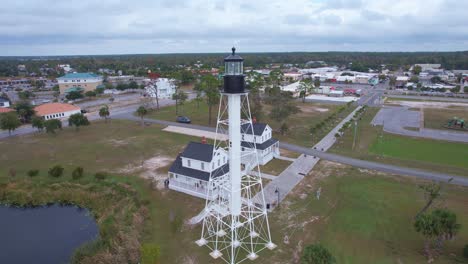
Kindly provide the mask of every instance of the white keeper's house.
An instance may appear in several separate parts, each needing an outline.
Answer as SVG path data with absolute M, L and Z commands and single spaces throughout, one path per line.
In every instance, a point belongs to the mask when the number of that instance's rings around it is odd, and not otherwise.
M 228 159 L 228 154 L 223 148 L 218 148 L 215 153 L 213 159 L 213 145 L 204 143 L 190 142 L 186 147 L 183 152 L 178 155 L 169 170 L 169 187 L 170 189 L 186 193 L 201 198 L 206 198 L 210 174 L 215 178 L 222 180 L 223 176 L 227 178 L 229 170 Z
M 241 126 L 242 136 L 242 140 L 241 144 L 243 152 L 248 148 L 254 148 L 254 143 L 257 150 L 258 161 L 260 165 L 265 165 L 274 158 L 280 156 L 279 143 L 277 139 L 272 138 L 272 131 L 271 127 L 267 124 L 263 123 L 258 123 L 254 121 L 251 127 L 250 124 L 245 124 Z
M 169 170 L 169 188 L 184 193 L 201 198 L 206 198 L 210 174 L 218 180 L 222 180 L 227 179 L 229 171 L 228 154 L 226 150 L 219 148 L 216 150 L 213 159 L 213 145 L 204 143 L 190 142 L 186 147 L 183 152 L 178 155 Z M 279 140 L 272 138 L 272 129 L 268 124 L 254 122 L 252 126 L 245 124 L 241 126 L 242 138 L 241 146 L 243 151 L 247 153 L 256 145 L 258 161 L 260 165 L 264 165 L 274 158 L 280 156 L 279 145 Z M 252 155 L 246 155 L 242 161 L 243 164 L 248 164 L 252 166 Z

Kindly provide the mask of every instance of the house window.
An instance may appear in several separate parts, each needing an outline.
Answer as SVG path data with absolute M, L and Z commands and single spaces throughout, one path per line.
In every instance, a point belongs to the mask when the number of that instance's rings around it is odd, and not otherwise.
M 204 162 L 202 162 L 201 165 L 201 169 L 204 170 L 205 170 L 204 166 Z
M 242 134 L 242 139 L 244 142 L 244 134 Z
M 214 163 L 210 163 L 212 164 L 212 169 L 214 169 Z
M 220 159 L 218 159 L 218 168 L 220 165 Z
M 187 160 L 187 163 L 188 167 L 191 167 L 191 160 Z
M 226 161 L 225 162 L 226 157 L 224 156 L 223 156 L 223 165 Z

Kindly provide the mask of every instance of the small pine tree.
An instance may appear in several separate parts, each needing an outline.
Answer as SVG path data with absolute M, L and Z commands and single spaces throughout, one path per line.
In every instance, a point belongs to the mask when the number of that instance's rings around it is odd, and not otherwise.
M 38 175 L 39 174 L 39 170 L 35 169 L 31 169 L 33 170 L 29 170 L 27 173 L 28 176 L 30 177 L 34 177 Z
M 55 165 L 55 166 L 50 168 L 48 171 L 49 176 L 57 178 L 61 176 L 62 176 L 64 169 L 63 167 L 59 165 Z
M 84 170 L 82 167 L 76 167 L 72 172 L 72 178 L 75 180 L 82 178 Z
M 97 180 L 104 180 L 107 176 L 108 175 L 104 172 L 96 172 L 98 173 L 94 173 L 96 174 L 94 175 Z

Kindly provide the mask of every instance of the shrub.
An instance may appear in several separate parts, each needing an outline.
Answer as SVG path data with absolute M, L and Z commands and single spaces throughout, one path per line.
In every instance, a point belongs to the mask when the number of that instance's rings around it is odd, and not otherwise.
M 72 174 L 72 178 L 75 180 L 82 178 L 83 174 L 83 170 L 84 171 L 82 167 L 77 167 L 73 170 Z
M 468 259 L 468 244 L 466 245 L 465 246 L 463 250 L 463 256 Z
M 63 167 L 59 165 L 55 165 L 55 166 L 50 168 L 48 171 L 49 176 L 57 178 L 61 176 L 62 176 L 64 169 Z
M 39 174 L 39 170 L 35 169 L 31 169 L 33 170 L 29 170 L 27 173 L 28 176 L 30 177 L 34 177 L 38 175 Z
M 96 172 L 98 173 L 94 173 L 96 174 L 94 175 L 97 180 L 103 180 L 107 177 L 107 173 L 103 172 Z
M 336 138 L 339 138 L 340 136 L 339 132 L 338 134 L 337 132 L 335 135 Z
M 307 245 L 304 249 L 301 259 L 301 263 L 304 264 L 329 264 L 336 263 L 334 258 L 331 254 L 326 248 L 319 244 L 314 244 L 316 245 Z
M 158 245 L 150 243 L 146 244 L 143 244 L 140 249 L 141 259 L 141 263 L 144 264 L 157 263 L 158 260 L 160 255 L 160 249 Z

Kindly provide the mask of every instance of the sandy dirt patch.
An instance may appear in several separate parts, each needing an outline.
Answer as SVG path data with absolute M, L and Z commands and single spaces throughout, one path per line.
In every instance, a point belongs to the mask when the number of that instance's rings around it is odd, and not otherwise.
M 167 126 L 167 127 L 163 129 L 163 131 L 170 132 L 187 135 L 199 137 L 204 137 L 210 139 L 215 139 L 216 136 L 218 137 L 218 140 L 227 140 L 227 135 L 220 134 L 216 135 L 216 132 L 212 132 L 201 130 L 189 128 L 174 126 Z
M 310 113 L 317 112 L 324 113 L 322 112 L 327 112 L 330 110 L 327 108 L 325 108 L 313 106 L 302 106 L 299 108 L 303 111 L 301 112 Z
M 134 173 L 139 175 L 141 177 L 145 178 L 150 179 L 155 182 L 155 186 L 159 189 L 164 189 L 164 180 L 167 179 L 168 175 L 167 173 L 168 167 L 173 161 L 174 159 L 170 157 L 166 156 L 162 156 L 158 155 L 146 160 L 139 164 L 128 164 L 124 167 L 116 170 L 117 173 L 130 174 Z

